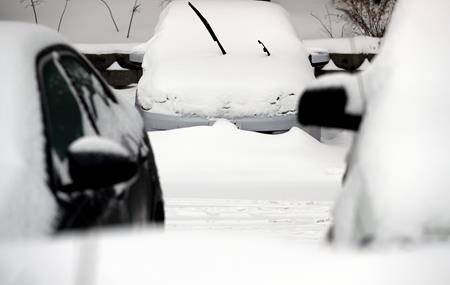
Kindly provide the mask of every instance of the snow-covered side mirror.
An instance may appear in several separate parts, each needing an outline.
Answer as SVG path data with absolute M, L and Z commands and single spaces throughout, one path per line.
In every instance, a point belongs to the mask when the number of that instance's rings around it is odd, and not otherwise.
M 316 48 L 308 48 L 309 56 L 309 60 L 312 66 L 316 68 L 321 68 L 325 66 L 330 60 L 330 56 L 327 50 Z
M 348 113 L 346 109 L 348 103 L 348 99 L 346 91 L 343 87 L 328 87 L 330 88 L 315 89 L 311 89 L 304 92 L 300 100 L 298 111 L 298 119 L 301 124 L 307 126 L 316 126 L 354 130 L 358 130 L 361 122 L 361 116 Z
M 305 90 L 300 99 L 298 111 L 298 118 L 300 123 L 306 126 L 310 125 L 315 126 L 336 128 L 352 130 L 358 130 L 365 108 L 365 103 L 362 79 L 361 75 L 338 74 L 335 74 L 322 77 L 316 80 Z
M 76 189 L 95 189 L 112 186 L 112 185 L 129 180 L 137 173 L 137 162 L 133 160 L 128 151 L 121 145 L 111 140 L 95 136 L 81 138 L 73 142 L 69 147 L 69 166 L 70 174 Z

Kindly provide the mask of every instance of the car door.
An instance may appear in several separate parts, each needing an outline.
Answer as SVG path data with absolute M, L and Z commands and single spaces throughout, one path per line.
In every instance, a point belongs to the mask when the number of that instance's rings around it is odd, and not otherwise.
M 57 229 L 78 228 L 85 228 L 98 225 L 136 222 L 145 220 L 147 213 L 148 192 L 152 189 L 144 183 L 146 179 L 140 170 L 136 178 L 102 189 L 73 189 L 74 184 L 71 180 L 68 163 L 68 146 L 77 139 L 86 136 L 101 136 L 118 142 L 128 150 L 131 156 L 138 160 L 140 155 L 139 142 L 133 135 L 125 131 L 121 126 L 120 120 L 113 111 L 113 106 L 118 104 L 116 98 L 108 91 L 106 86 L 85 61 L 75 52 L 69 48 L 60 46 L 50 50 L 39 58 L 38 70 L 43 101 L 48 147 L 48 158 L 50 182 L 55 195 L 62 209 L 62 214 Z

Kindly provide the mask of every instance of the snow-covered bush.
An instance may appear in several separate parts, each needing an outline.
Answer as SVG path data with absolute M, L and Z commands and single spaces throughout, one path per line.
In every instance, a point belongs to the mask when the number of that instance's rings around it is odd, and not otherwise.
M 387 26 L 389 22 L 392 11 L 397 0 L 333 0 L 337 10 L 342 11 L 353 25 L 354 31 L 359 34 L 375 37 L 383 37 Z

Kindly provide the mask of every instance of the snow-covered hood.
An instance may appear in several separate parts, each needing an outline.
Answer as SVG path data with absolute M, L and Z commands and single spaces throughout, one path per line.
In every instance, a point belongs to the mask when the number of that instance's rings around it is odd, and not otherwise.
M 194 1 L 193 3 L 209 22 L 228 54 L 223 55 L 200 20 L 188 5 L 187 1 L 173 1 L 163 12 L 153 38 L 148 42 L 143 64 L 144 73 L 139 83 L 138 92 L 141 105 L 152 112 L 183 115 L 195 115 L 209 117 L 223 117 L 227 118 L 280 115 L 295 112 L 298 98 L 306 84 L 313 80 L 313 71 L 301 42 L 298 38 L 285 10 L 276 4 L 259 1 Z M 258 40 L 262 40 L 272 55 L 267 56 Z

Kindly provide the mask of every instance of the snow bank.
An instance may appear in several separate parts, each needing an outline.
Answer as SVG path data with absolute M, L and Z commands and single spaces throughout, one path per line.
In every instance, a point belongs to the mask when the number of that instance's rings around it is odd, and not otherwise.
M 397 284 L 420 285 L 426 284 L 447 285 L 450 281 L 450 273 L 447 268 L 450 261 L 450 248 L 447 244 L 404 250 L 353 252 L 355 251 L 336 251 L 326 248 L 304 247 L 295 242 L 289 242 L 252 236 L 234 235 L 181 234 L 139 233 L 132 234 L 120 233 L 98 234 L 82 237 L 72 236 L 49 241 L 42 241 L 26 244 L 17 243 L 0 245 L 0 283 L 7 284 L 13 280 L 18 284 L 28 285 L 75 284 L 197 284 L 315 284 L 323 285 L 338 284 L 358 285 L 363 284 Z
M 45 158 L 45 143 L 41 105 L 36 76 L 36 55 L 44 48 L 51 44 L 64 43 L 66 42 L 55 33 L 36 25 L 8 22 L 0 22 L 0 33 L 2 37 L 0 60 L 1 65 L 0 72 L 0 128 L 1 132 L 0 139 L 0 239 L 9 238 L 27 237 L 37 235 L 49 234 L 57 217 L 57 207 L 51 191 L 47 186 L 47 176 Z
M 162 185 L 166 197 L 226 198 L 231 199 L 317 200 L 334 200 L 340 188 L 340 181 L 344 167 L 344 159 L 346 148 L 325 145 L 317 141 L 299 128 L 293 128 L 287 133 L 276 135 L 269 135 L 239 130 L 231 123 L 227 121 L 218 121 L 213 127 L 197 127 L 158 132 L 150 132 L 149 136 L 152 143 Z
M 176 115 L 231 118 L 281 115 L 295 112 L 298 98 L 305 85 L 314 79 L 313 72 L 304 49 L 290 21 L 286 11 L 277 4 L 260 1 L 236 1 L 194 1 L 193 3 L 210 23 L 227 52 L 224 57 L 199 19 L 185 1 L 173 1 L 163 12 L 153 38 L 148 42 L 143 64 L 144 73 L 138 85 L 139 103 L 151 112 Z M 272 55 L 268 57 L 257 40 L 264 42 Z
M 377 54 L 379 51 L 381 43 L 381 39 L 365 36 L 357 36 L 359 37 L 347 38 L 339 38 L 319 39 L 303 40 L 303 44 L 308 48 L 321 48 L 326 50 L 330 53 L 349 54 Z

